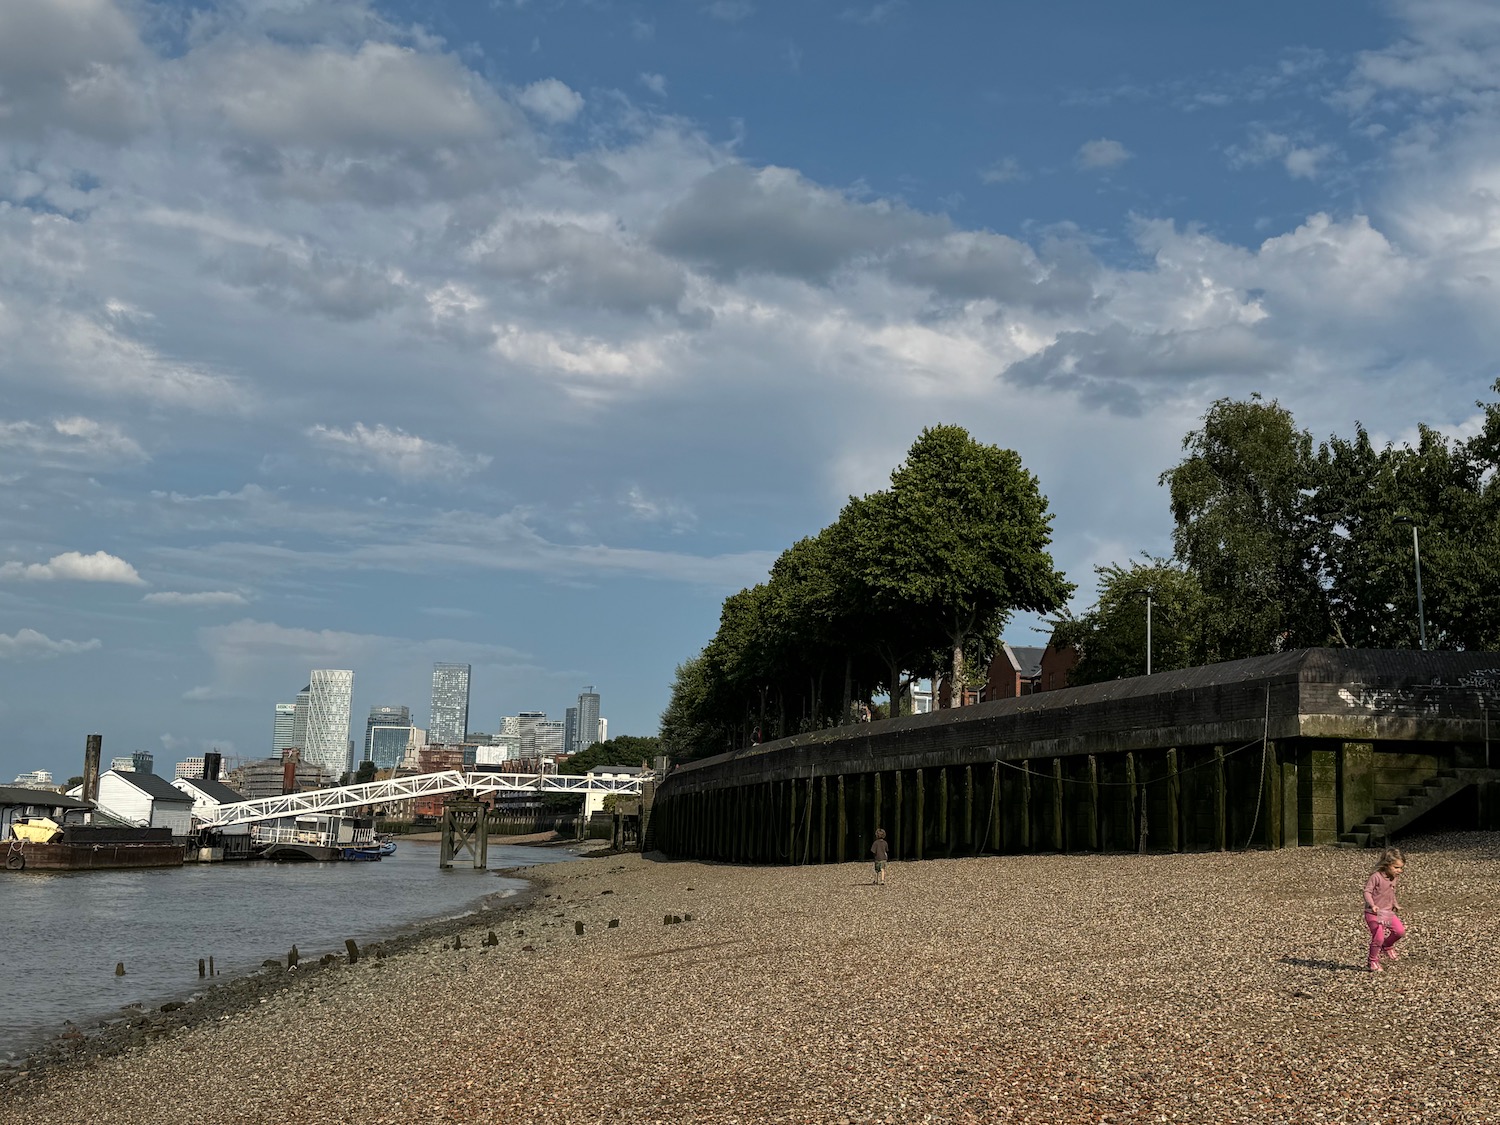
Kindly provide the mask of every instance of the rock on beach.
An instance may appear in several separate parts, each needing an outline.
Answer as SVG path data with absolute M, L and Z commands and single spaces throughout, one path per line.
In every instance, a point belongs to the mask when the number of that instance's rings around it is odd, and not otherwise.
M 32 1071 L 0 1070 L 0 1123 L 98 1123 L 719 1122 L 1223 1122 L 1478 1123 L 1500 1121 L 1500 833 L 1471 833 L 1410 840 L 1401 897 L 1410 930 L 1400 959 L 1379 975 L 1366 972 L 1359 895 L 1376 853 L 1335 849 L 1172 855 L 1038 855 L 931 860 L 890 865 L 885 886 L 873 886 L 868 864 L 755 869 L 626 855 L 534 868 L 531 901 L 429 931 L 390 956 L 326 965 L 203 1018 L 175 1011 L 114 1054 Z

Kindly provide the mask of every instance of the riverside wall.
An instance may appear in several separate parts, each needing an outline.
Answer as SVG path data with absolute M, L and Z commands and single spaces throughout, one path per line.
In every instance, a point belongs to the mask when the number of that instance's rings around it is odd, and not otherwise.
M 820 730 L 679 766 L 656 791 L 645 847 L 673 856 L 751 863 L 824 863 L 866 858 L 876 827 L 886 828 L 895 860 L 1030 851 L 1189 851 L 1334 843 L 1380 811 L 1405 800 L 1443 770 L 1491 776 L 1490 737 L 1500 740 L 1500 653 L 1310 649 L 1074 688 L 873 723 Z M 1437 807 L 1422 827 L 1500 828 L 1500 784 L 1476 779 Z

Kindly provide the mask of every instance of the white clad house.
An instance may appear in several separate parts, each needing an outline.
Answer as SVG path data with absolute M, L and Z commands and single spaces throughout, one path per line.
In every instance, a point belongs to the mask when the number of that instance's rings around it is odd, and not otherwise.
M 112 769 L 100 775 L 96 806 L 113 818 L 129 825 L 156 828 L 168 828 L 174 837 L 186 837 L 192 834 L 193 798 L 157 775 L 137 772 L 123 772 Z M 82 786 L 70 790 L 70 795 L 80 795 Z
M 652 772 L 639 766 L 620 765 L 601 765 L 590 768 L 584 776 L 593 781 L 634 780 Z M 583 814 L 585 819 L 602 810 L 604 800 L 608 793 L 601 790 L 590 790 L 585 795 Z

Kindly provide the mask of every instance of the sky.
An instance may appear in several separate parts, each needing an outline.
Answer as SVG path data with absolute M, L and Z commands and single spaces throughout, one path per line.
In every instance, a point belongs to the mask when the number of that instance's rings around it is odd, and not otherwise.
M 848 496 L 882 488 L 924 426 L 951 423 L 1019 453 L 1052 505 L 1055 559 L 1091 604 L 1096 566 L 1170 551 L 1171 518 L 1159 477 L 1212 400 L 1258 394 L 1281 401 L 1316 438 L 1366 425 L 1378 442 L 1411 440 L 1419 422 L 1467 435 L 1500 369 L 1500 7 L 1476 0 L 1254 4 L 848 0 L 497 0 L 458 4 L 426 0 L 6 0 L 0 7 L 0 783 L 31 768 L 78 774 L 86 735 L 102 733 L 106 757 L 149 749 L 161 767 L 211 748 L 246 758 L 270 753 L 274 703 L 291 700 L 313 668 L 353 668 L 355 738 L 371 705 L 405 704 L 425 723 L 434 661 L 472 663 L 471 730 L 495 731 L 503 714 L 562 711 L 594 684 L 612 734 L 654 734 L 676 670 L 713 636 L 723 597 L 762 579 L 781 550 L 832 522 Z M 1015 620 L 1006 639 L 1039 644 L 1035 620 Z

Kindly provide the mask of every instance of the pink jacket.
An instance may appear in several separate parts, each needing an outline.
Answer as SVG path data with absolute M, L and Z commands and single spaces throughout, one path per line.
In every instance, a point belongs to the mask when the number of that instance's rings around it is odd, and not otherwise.
M 1366 914 L 1375 916 L 1383 922 L 1389 918 L 1391 914 L 1398 906 L 1396 895 L 1395 880 L 1387 876 L 1383 871 L 1378 870 L 1370 876 L 1365 886 L 1363 895 Z

